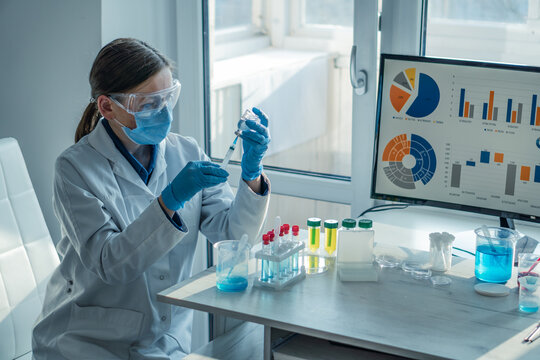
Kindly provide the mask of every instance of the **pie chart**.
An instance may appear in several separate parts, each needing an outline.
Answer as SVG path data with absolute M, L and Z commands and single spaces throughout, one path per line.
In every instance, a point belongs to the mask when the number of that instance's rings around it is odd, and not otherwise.
M 432 178 L 436 169 L 436 158 L 434 150 L 428 141 L 422 137 L 416 134 L 410 134 L 410 138 L 407 134 L 400 134 L 389 141 L 386 146 L 382 155 L 383 167 L 384 172 L 388 179 L 395 185 L 404 189 L 416 189 L 416 183 L 420 182 L 425 186 Z
M 416 68 L 409 68 L 396 75 L 390 89 L 390 101 L 395 110 L 400 113 L 402 112 L 412 117 L 421 118 L 430 115 L 438 106 L 440 98 L 440 93 L 438 85 L 432 77 L 424 73 L 418 72 Z

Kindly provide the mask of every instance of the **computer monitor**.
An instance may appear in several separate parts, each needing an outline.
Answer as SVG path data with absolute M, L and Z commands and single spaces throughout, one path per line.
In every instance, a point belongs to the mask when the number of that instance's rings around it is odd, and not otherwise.
M 494 215 L 505 218 L 540 222 L 540 68 L 525 66 L 436 58 L 382 54 L 380 67 L 374 164 L 371 194 L 372 198 L 462 210 Z

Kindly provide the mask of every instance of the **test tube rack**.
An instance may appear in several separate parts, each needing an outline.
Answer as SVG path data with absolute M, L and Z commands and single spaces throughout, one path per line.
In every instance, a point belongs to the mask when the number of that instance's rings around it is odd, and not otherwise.
M 271 254 L 265 254 L 261 249 L 254 254 L 257 261 L 257 273 L 261 275 L 261 269 L 264 265 L 273 275 L 263 278 L 259 275 L 253 283 L 257 286 L 278 290 L 295 283 L 305 278 L 306 274 L 305 269 L 300 260 L 300 253 L 306 245 L 300 241 L 294 242 L 290 241 L 279 245 L 278 250 Z M 297 268 L 290 267 L 290 262 L 293 262 L 296 254 L 296 260 Z

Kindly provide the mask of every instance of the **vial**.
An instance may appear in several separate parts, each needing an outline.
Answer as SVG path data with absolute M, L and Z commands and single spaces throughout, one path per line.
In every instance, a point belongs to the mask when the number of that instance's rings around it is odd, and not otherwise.
M 238 130 L 245 131 L 250 130 L 250 129 L 246 124 L 246 120 L 252 120 L 258 123 L 260 123 L 260 118 L 249 109 L 246 109 L 238 122 Z
M 299 233 L 299 226 L 297 225 L 293 225 L 292 228 L 292 238 L 291 240 L 295 246 L 298 241 Z M 299 259 L 298 252 L 296 252 L 293 256 L 293 263 L 292 268 L 293 272 L 295 272 L 299 270 Z
M 349 262 L 353 259 L 348 259 L 348 252 L 353 248 L 356 241 L 357 234 L 354 229 L 356 228 L 356 220 L 348 218 L 343 220 L 342 221 L 342 227 L 338 231 L 339 242 L 337 244 L 337 260 L 338 264 L 340 263 Z
M 363 263 L 370 263 L 372 262 L 374 243 L 374 231 L 372 228 L 372 220 L 366 219 L 359 219 L 358 222 L 358 226 L 361 234 L 360 237 L 361 242 L 358 245 L 358 262 Z
M 339 221 L 335 220 L 330 219 L 332 220 L 325 220 L 324 224 L 325 232 L 325 245 L 324 247 L 326 251 L 329 255 L 332 255 L 336 249 L 337 239 L 337 234 L 338 222 Z
M 308 246 L 311 252 L 317 252 L 319 248 L 320 244 L 320 237 L 321 219 L 313 217 L 314 218 L 308 218 L 307 222 L 308 232 Z
M 268 260 L 262 258 L 261 263 L 261 274 L 260 276 L 262 281 L 268 281 L 271 277 L 272 279 L 272 272 L 269 266 L 270 265 Z M 268 255 L 270 255 L 271 251 L 270 246 L 270 239 L 267 233 L 262 236 L 263 244 L 262 248 L 263 250 L 263 254 Z

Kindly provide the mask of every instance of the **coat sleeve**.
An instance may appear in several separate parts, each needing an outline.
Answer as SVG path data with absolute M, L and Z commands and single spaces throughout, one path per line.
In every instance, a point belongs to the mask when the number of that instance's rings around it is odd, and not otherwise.
M 178 230 L 170 221 L 161 208 L 157 199 L 151 202 L 138 218 L 121 231 L 102 201 L 91 192 L 84 179 L 68 160 L 59 157 L 56 163 L 54 186 L 54 197 L 53 202 L 55 213 L 61 224 L 63 236 L 61 243 L 70 244 L 78 254 L 84 266 L 108 284 L 124 284 L 130 282 L 139 276 L 161 257 L 178 244 L 186 233 Z M 63 255 L 60 248 L 59 253 Z
M 250 243 L 254 244 L 263 227 L 270 199 L 270 181 L 264 174 L 262 180 L 266 183 L 267 191 L 264 196 L 257 194 L 251 190 L 245 181 L 241 179 L 237 191 L 236 196 L 234 196 L 228 183 L 223 184 L 203 190 L 202 197 L 202 204 L 200 230 L 213 243 L 218 241 L 232 239 L 240 239 L 244 233 L 248 235 Z

